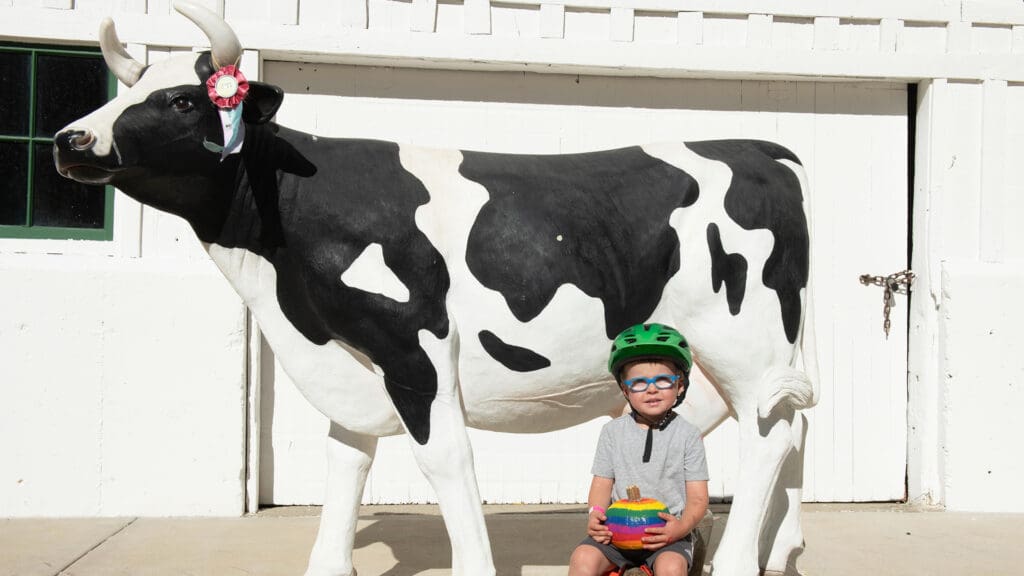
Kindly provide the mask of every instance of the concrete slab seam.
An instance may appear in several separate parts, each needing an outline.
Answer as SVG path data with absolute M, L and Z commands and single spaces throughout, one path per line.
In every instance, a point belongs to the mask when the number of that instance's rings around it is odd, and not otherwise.
M 67 571 L 73 567 L 77 563 L 111 539 L 115 537 L 132 525 L 138 518 L 132 518 L 118 529 L 101 540 L 65 565 L 56 572 L 54 576 L 72 576 L 67 574 Z

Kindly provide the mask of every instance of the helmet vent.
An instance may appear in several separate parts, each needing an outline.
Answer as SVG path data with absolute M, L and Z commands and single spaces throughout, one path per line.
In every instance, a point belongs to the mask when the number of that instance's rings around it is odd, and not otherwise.
M 668 341 L 670 337 L 669 335 L 664 335 L 664 334 L 657 337 L 656 336 L 656 340 L 660 342 L 664 342 Z

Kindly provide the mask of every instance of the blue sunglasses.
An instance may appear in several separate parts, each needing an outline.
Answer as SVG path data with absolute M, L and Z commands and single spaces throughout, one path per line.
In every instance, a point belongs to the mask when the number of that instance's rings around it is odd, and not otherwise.
M 626 388 L 635 393 L 639 393 L 647 391 L 652 384 L 659 390 L 664 390 L 671 389 L 678 381 L 681 376 L 673 374 L 660 374 L 652 377 L 636 377 L 624 381 L 623 384 Z

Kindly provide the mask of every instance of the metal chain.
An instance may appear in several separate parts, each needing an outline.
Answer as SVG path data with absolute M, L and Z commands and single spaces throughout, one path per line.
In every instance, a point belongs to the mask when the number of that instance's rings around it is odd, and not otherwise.
M 883 299 L 883 327 L 887 340 L 889 335 L 891 327 L 890 313 L 895 304 L 894 294 L 909 294 L 915 275 L 910 269 L 885 276 L 876 276 L 865 274 L 860 276 L 861 285 L 876 285 L 884 288 Z

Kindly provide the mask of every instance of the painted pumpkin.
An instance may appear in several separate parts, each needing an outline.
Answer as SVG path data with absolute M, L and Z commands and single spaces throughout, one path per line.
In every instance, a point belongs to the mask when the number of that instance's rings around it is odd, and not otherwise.
M 607 509 L 605 514 L 607 518 L 605 524 L 612 533 L 612 545 L 623 550 L 640 550 L 643 545 L 641 538 L 645 536 L 645 529 L 663 526 L 667 523 L 658 516 L 659 512 L 669 512 L 665 504 L 658 500 L 650 498 L 641 498 L 638 486 L 630 486 L 627 490 L 627 498 L 615 502 Z

